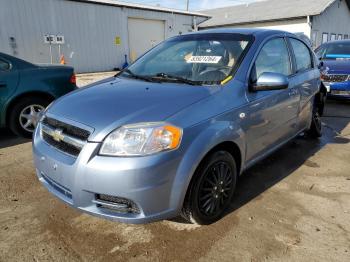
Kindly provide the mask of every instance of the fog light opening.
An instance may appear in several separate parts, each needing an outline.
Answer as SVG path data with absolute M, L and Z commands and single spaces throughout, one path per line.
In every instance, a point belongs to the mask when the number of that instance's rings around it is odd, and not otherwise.
M 108 209 L 108 210 L 120 213 L 129 213 L 138 214 L 141 212 L 140 211 L 137 205 L 131 200 L 124 198 L 113 196 L 102 194 L 97 194 L 96 193 L 94 202 L 98 208 Z

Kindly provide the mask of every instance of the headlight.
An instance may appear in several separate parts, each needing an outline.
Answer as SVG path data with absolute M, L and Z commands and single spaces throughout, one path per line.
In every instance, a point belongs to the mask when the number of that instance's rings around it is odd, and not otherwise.
M 110 133 L 106 138 L 100 150 L 100 155 L 117 156 L 139 156 L 148 155 L 164 151 L 178 148 L 180 144 L 182 136 L 182 129 L 163 122 L 158 122 L 154 123 L 142 123 L 123 126 Z

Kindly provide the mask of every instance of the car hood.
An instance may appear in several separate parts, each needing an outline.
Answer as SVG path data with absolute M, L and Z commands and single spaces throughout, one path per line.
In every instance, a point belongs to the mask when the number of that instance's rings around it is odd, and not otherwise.
M 346 60 L 348 59 L 344 60 L 324 60 L 322 61 L 324 65 L 323 64 L 323 68 L 327 71 L 328 74 L 350 74 L 350 60 Z
M 98 142 L 103 140 L 105 136 L 117 127 L 127 124 L 145 122 L 163 121 L 172 115 L 194 103 L 204 99 L 220 89 L 220 88 L 169 83 L 157 83 L 145 82 L 131 79 L 113 78 L 113 81 L 102 81 L 95 85 L 91 85 L 71 93 L 59 99 L 48 109 L 47 114 L 63 118 L 86 125 L 95 130 L 88 140 Z

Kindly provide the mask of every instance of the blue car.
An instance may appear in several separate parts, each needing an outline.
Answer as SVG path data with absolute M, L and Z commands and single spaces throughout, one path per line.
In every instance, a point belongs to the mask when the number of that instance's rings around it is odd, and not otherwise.
M 317 59 L 307 44 L 294 35 L 281 31 L 250 29 L 216 29 L 174 37 L 156 46 L 115 77 L 71 93 L 55 101 L 44 113 L 35 131 L 33 145 L 34 160 L 38 179 L 51 193 L 69 205 L 87 213 L 116 221 L 131 223 L 142 223 L 174 217 L 180 214 L 188 221 L 199 224 L 210 224 L 221 218 L 233 199 L 237 178 L 245 170 L 304 131 L 311 138 L 319 138 L 322 134 L 319 108 L 322 104 L 319 97 L 321 83 Z
M 333 98 L 343 98 L 350 99 L 350 40 L 340 40 L 326 43 L 322 45 L 317 49 L 315 50 L 317 55 L 321 62 L 321 78 L 323 83 L 327 90 L 327 96 Z

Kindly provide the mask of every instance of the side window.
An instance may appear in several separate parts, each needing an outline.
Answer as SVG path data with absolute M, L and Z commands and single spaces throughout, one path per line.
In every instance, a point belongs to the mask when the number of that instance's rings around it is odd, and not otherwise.
M 312 68 L 312 60 L 309 49 L 308 48 L 305 44 L 298 40 L 291 38 L 290 37 L 290 41 L 295 55 L 296 60 L 297 72 L 298 72 Z
M 279 73 L 288 76 L 291 74 L 291 69 L 289 53 L 286 44 L 285 40 L 282 38 L 277 38 L 269 41 L 264 45 L 259 54 L 257 58 L 255 63 L 255 67 L 252 73 L 251 79 L 254 83 L 262 73 L 268 72 L 275 73 Z
M 7 62 L 0 59 L 0 71 L 6 71 L 10 69 L 10 64 Z

